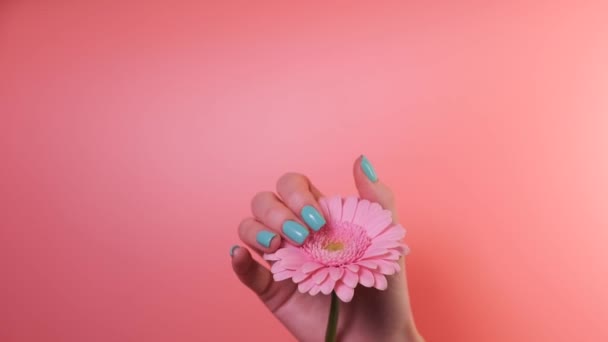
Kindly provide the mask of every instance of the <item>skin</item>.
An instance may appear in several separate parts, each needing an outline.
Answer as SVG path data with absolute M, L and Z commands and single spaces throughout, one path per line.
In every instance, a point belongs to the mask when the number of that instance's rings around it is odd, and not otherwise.
M 357 286 L 353 300 L 349 303 L 340 303 L 340 317 L 338 327 L 338 341 L 424 341 L 415 326 L 410 304 L 404 259 L 401 257 L 400 264 L 402 271 L 392 276 L 388 276 L 388 289 L 384 291 Z M 247 248 L 235 248 L 232 260 L 233 270 L 243 284 L 252 290 L 275 316 L 293 335 L 298 341 L 323 341 L 326 327 L 331 297 L 320 294 L 313 296 L 299 293 L 296 285 L 290 280 L 275 282 L 268 268 L 254 260 Z M 240 239 L 254 251 L 259 254 L 274 252 L 279 248 L 282 239 L 294 244 L 281 230 L 282 223 L 286 220 L 295 220 L 305 226 L 299 214 L 304 205 L 312 205 L 321 211 L 317 200 L 323 196 L 305 175 L 288 172 L 277 181 L 277 194 L 270 192 L 261 192 L 254 197 L 251 204 L 253 216 L 242 221 L 238 229 Z M 355 183 L 361 198 L 380 203 L 383 207 L 392 211 L 395 223 L 397 220 L 394 197 L 390 189 L 380 181 L 372 182 L 365 175 L 360 166 L 360 157 L 355 161 L 353 169 Z M 256 234 L 261 230 L 268 230 L 277 234 L 267 248 L 256 242 Z M 315 233 L 309 227 L 310 235 Z

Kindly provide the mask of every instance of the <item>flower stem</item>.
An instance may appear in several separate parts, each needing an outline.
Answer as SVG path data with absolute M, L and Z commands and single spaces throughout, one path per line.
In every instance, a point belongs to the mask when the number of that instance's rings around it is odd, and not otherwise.
M 337 333 L 337 327 L 339 312 L 339 300 L 335 292 L 332 292 L 331 296 L 331 300 L 330 309 L 327 327 L 325 339 L 325 342 L 335 342 Z

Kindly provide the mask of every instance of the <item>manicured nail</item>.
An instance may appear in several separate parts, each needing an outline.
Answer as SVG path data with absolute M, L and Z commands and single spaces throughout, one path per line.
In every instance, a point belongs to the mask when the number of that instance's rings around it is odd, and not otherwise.
M 308 230 L 304 226 L 294 221 L 288 220 L 284 222 L 282 227 L 283 231 L 290 239 L 299 244 L 302 244 L 309 234 Z
M 315 231 L 317 231 L 323 227 L 326 223 L 326 221 L 316 208 L 312 206 L 308 205 L 301 210 L 301 215 L 306 224 L 310 227 Z
M 362 170 L 370 181 L 374 183 L 378 181 L 378 178 L 374 169 L 372 165 L 368 159 L 364 156 L 362 156 L 361 161 L 361 168 Z
M 237 245 L 233 245 L 230 249 L 230 255 L 231 257 L 235 255 L 234 254 L 236 250 L 237 249 L 241 247 Z
M 277 235 L 273 233 L 265 230 L 262 230 L 257 233 L 256 237 L 256 241 L 261 245 L 269 249 L 272 239 Z

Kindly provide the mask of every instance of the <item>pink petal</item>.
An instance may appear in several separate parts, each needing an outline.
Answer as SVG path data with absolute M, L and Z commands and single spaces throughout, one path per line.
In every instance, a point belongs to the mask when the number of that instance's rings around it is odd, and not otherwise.
M 395 269 L 393 265 L 397 262 L 391 262 L 383 260 L 377 260 L 378 268 L 378 272 L 382 274 L 389 275 L 391 275 L 395 273 Z
M 401 271 L 401 267 L 400 267 L 399 263 L 394 263 L 393 266 L 395 270 L 396 274 L 397 273 Z
M 337 196 L 335 196 L 328 199 L 329 216 L 331 220 L 336 221 L 340 221 L 342 216 L 342 201 L 341 197 Z
M 273 261 L 279 260 L 282 258 L 278 257 L 275 253 L 271 253 L 269 254 L 264 254 L 263 258 L 264 260 Z
M 273 274 L 276 273 L 288 270 L 289 269 L 285 268 L 281 262 L 282 261 L 276 261 L 271 267 L 271 271 Z
M 371 287 L 374 285 L 375 279 L 373 274 L 370 270 L 363 268 L 362 267 L 359 271 L 359 283 L 366 287 Z
M 373 261 L 369 260 L 361 260 L 356 263 L 360 266 L 362 266 L 371 269 L 375 269 L 377 268 L 377 264 Z
M 343 302 L 350 302 L 352 299 L 354 295 L 354 288 L 347 286 L 346 285 L 339 282 L 337 282 L 334 290 L 339 299 Z
M 350 287 L 355 288 L 359 280 L 359 276 L 356 273 L 346 269 L 342 278 L 342 282 L 346 285 Z
M 384 210 L 379 204 L 375 202 L 371 202 L 370 206 L 368 210 L 368 214 L 371 215 L 373 214 L 374 215 Z
M 379 235 L 378 235 L 377 239 L 384 241 L 389 240 L 400 240 L 404 238 L 405 236 L 405 230 L 401 225 L 397 224 L 392 226 L 383 232 Z
M 334 280 L 339 280 L 342 276 L 344 271 L 342 268 L 332 267 L 330 268 L 329 269 L 329 273 L 330 277 Z
M 400 259 L 402 255 L 401 253 L 396 250 L 390 250 L 389 253 L 389 255 L 384 257 L 385 260 L 391 260 L 395 261 Z
M 331 293 L 334 289 L 335 284 L 336 282 L 330 278 L 326 278 L 326 279 L 321 285 L 320 283 L 320 288 L 322 293 L 327 295 Z
M 298 289 L 300 293 L 305 293 L 311 290 L 311 288 L 315 285 L 314 281 L 310 278 L 303 281 L 298 284 Z
M 283 272 L 274 273 L 273 275 L 273 279 L 276 281 L 281 281 L 290 278 L 294 275 L 295 272 L 293 271 L 281 271 Z
M 322 268 L 314 273 L 312 277 L 316 284 L 321 284 L 327 277 L 329 273 L 329 272 L 327 268 Z
M 292 263 L 299 263 L 301 267 L 301 265 L 309 261 L 309 257 L 302 252 L 298 251 L 298 252 L 287 255 L 282 258 L 283 262 Z
M 370 247 L 364 254 L 361 259 L 363 260 L 367 259 L 376 258 L 381 256 L 388 255 L 391 251 L 384 248 L 377 248 L 373 249 Z
M 286 258 L 276 262 L 278 263 L 280 262 L 284 268 L 293 270 L 300 269 L 307 261 L 306 259 Z
M 308 278 L 311 275 L 308 273 L 304 273 L 298 270 L 299 271 L 293 271 L 295 272 L 292 278 L 293 282 L 295 283 L 299 283 Z
M 388 227 L 392 224 L 392 216 L 391 212 L 387 210 L 384 210 L 380 213 L 375 215 L 368 220 L 365 225 L 369 238 L 373 238 L 384 231 Z
M 275 253 L 276 256 L 281 258 L 281 259 L 292 256 L 295 254 L 302 254 L 302 252 L 297 248 L 289 246 L 287 246 L 277 250 Z
M 345 199 L 342 212 L 342 216 L 341 221 L 344 222 L 352 222 L 354 217 L 358 201 L 357 197 L 351 196 Z
M 400 253 L 400 255 L 404 256 L 409 254 L 410 250 L 408 246 L 404 245 L 396 248 L 395 249 L 396 251 Z
M 384 290 L 386 289 L 388 285 L 386 277 L 383 275 L 378 273 L 374 273 L 374 287 L 379 290 Z
M 279 248 L 275 253 L 276 256 L 282 259 L 284 257 L 289 255 L 290 253 L 289 249 L 282 247 L 284 248 Z
M 410 250 L 408 246 L 404 245 L 396 248 L 395 248 L 401 255 L 405 255 L 409 254 Z
M 351 271 L 356 273 L 357 272 L 359 271 L 359 266 L 355 264 L 347 264 L 345 267 Z
M 404 244 L 397 240 L 383 240 L 375 239 L 372 243 L 369 248 L 386 248 L 386 249 L 398 247 Z
M 387 255 L 382 257 L 383 260 L 392 261 L 397 261 L 401 258 L 401 254 L 395 251 L 390 251 L 392 252 Z
M 304 264 L 303 264 L 301 268 L 301 271 L 304 273 L 310 273 L 317 270 L 323 266 L 322 264 L 315 262 L 308 262 Z
M 358 225 L 363 226 L 367 218 L 370 204 L 370 201 L 366 200 L 363 199 L 358 202 L 355 214 L 352 222 Z
M 319 293 L 321 289 L 319 285 L 312 285 L 314 286 L 310 289 L 309 294 L 313 296 Z
M 319 204 L 321 208 L 323 216 L 325 217 L 329 217 L 330 215 L 329 205 L 326 198 L 322 198 L 319 200 Z

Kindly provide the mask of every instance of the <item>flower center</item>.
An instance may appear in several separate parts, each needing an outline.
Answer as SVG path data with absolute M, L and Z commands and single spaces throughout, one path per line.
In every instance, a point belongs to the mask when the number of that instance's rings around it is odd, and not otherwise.
M 305 252 L 314 260 L 326 266 L 338 266 L 354 262 L 361 258 L 371 243 L 370 239 L 363 228 L 350 222 L 330 222 L 318 232 L 312 234 L 307 240 L 301 248 Z
M 344 244 L 341 242 L 329 242 L 325 247 L 324 245 L 324 249 L 332 252 L 339 251 L 344 249 Z

